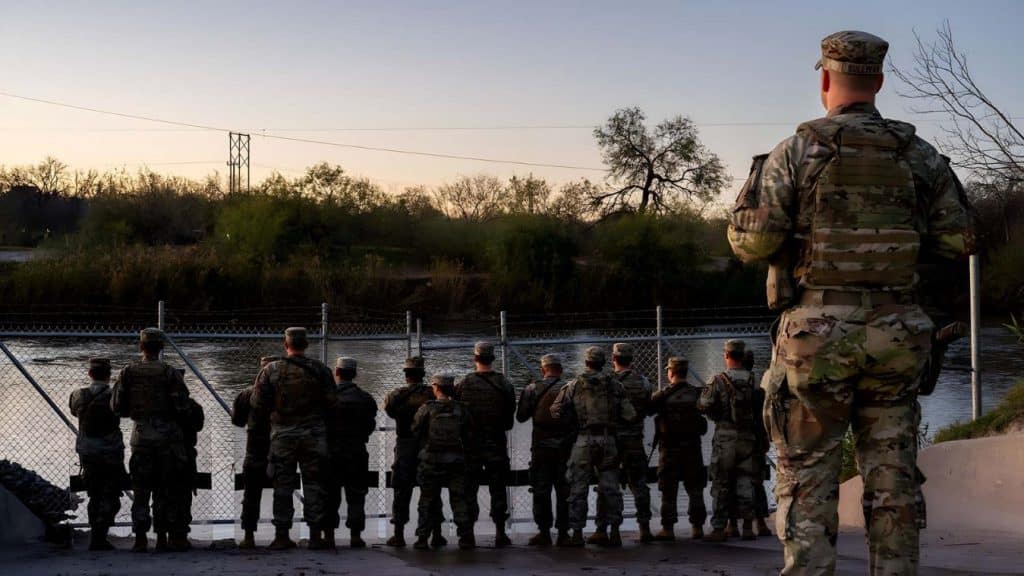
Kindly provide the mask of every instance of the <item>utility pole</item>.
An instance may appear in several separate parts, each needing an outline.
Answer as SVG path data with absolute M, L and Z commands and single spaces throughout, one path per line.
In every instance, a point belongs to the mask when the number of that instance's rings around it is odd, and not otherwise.
M 234 193 L 250 190 L 250 135 L 241 133 L 229 132 L 229 193 Z

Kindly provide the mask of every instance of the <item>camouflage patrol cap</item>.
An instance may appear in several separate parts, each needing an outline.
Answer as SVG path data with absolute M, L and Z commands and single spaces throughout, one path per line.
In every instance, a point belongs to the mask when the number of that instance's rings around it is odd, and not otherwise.
M 424 362 L 423 358 L 419 356 L 411 357 L 405 359 L 403 370 L 424 370 Z
M 735 339 L 730 339 L 725 342 L 724 346 L 724 350 L 726 353 L 733 352 L 737 352 L 741 354 L 745 353 L 745 343 L 743 340 Z
M 862 31 L 840 31 L 823 38 L 821 44 L 822 56 L 815 67 L 842 73 L 856 75 L 872 75 L 882 73 L 882 67 L 889 45 L 884 39 Z
M 562 366 L 562 359 L 560 355 L 552 353 L 550 353 L 542 356 L 540 360 L 540 364 L 542 367 L 555 365 L 558 366 Z
M 290 327 L 285 330 L 285 341 L 298 348 L 304 348 L 308 346 L 308 335 L 307 330 L 303 327 Z
M 632 358 L 634 355 L 634 348 L 632 344 L 623 342 L 613 344 L 612 352 L 613 356 L 623 357 L 628 358 Z
M 591 346 L 586 349 L 584 353 L 584 362 L 606 362 L 606 356 L 604 350 L 597 346 Z
M 474 355 L 479 356 L 483 356 L 494 357 L 494 345 L 488 342 L 480 341 L 475 344 L 474 349 Z
M 108 358 L 93 357 L 95 358 L 90 358 L 88 362 L 89 370 L 100 370 L 105 369 L 109 370 L 111 367 L 111 362 Z
M 158 328 L 151 327 L 143 329 L 140 333 L 140 343 L 156 342 L 163 343 L 166 339 L 164 331 Z
M 335 369 L 350 370 L 357 370 L 357 360 L 351 357 L 346 357 L 344 356 L 337 358 L 335 365 Z
M 431 379 L 431 385 L 435 385 L 448 395 L 454 390 L 455 384 L 455 375 L 448 372 L 441 372 L 433 375 Z
M 671 357 L 667 360 L 666 369 L 678 373 L 686 374 L 688 370 L 688 361 L 686 358 L 678 357 Z

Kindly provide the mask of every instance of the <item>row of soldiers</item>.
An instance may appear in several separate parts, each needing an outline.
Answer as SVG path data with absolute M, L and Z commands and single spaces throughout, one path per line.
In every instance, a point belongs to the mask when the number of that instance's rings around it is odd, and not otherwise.
M 657 391 L 645 376 L 633 368 L 634 347 L 626 342 L 612 346 L 612 371 L 605 370 L 606 356 L 599 346 L 586 349 L 582 374 L 564 380 L 561 356 L 547 353 L 540 360 L 542 378 L 528 385 L 518 399 L 506 376 L 493 370 L 494 346 L 482 341 L 474 347 L 475 370 L 459 380 L 449 373 L 435 374 L 427 387 L 422 357 L 405 360 L 405 385 L 387 394 L 383 409 L 396 423 L 391 546 L 403 548 L 414 486 L 420 486 L 415 548 L 443 547 L 441 489 L 447 488 L 461 548 L 475 547 L 473 528 L 480 515 L 477 494 L 482 483 L 488 486 L 497 547 L 512 544 L 504 528 L 508 517 L 507 487 L 511 471 L 506 438 L 515 420 L 532 423 L 530 477 L 537 534 L 528 541 L 533 546 L 621 546 L 622 484 L 635 495 L 640 542 L 675 540 L 679 483 L 689 495 L 688 517 L 692 539 L 704 538 L 706 473 L 700 439 L 708 430 L 706 416 L 716 423 L 711 464 L 713 511 L 709 541 L 723 541 L 732 533 L 753 538 L 756 519 L 759 534 L 766 534 L 767 501 L 763 486 L 767 444 L 760 415 L 762 400 L 751 371 L 752 356 L 741 341 L 729 340 L 725 347 L 725 369 L 702 389 L 687 383 L 688 361 L 672 357 L 665 366 L 670 386 Z M 277 533 L 269 548 L 280 550 L 296 547 L 289 535 L 294 514 L 293 495 L 302 474 L 305 520 L 310 528 L 310 549 L 333 549 L 344 496 L 351 547 L 362 548 L 369 458 L 366 445 L 376 426 L 377 404 L 356 382 L 359 367 L 355 358 L 339 357 L 333 371 L 305 354 L 309 339 L 304 328 L 287 329 L 284 356 L 263 358 L 255 383 L 235 397 L 231 422 L 247 429 L 240 548 L 254 548 L 263 488 L 273 486 L 273 524 Z M 109 549 L 106 534 L 117 512 L 124 474 L 119 415 L 133 419 L 131 473 L 135 550 L 146 551 L 148 528 L 155 527 L 158 549 L 185 550 L 193 483 L 180 480 L 195 476 L 195 437 L 202 424 L 202 410 L 188 395 L 181 373 L 158 359 L 165 339 L 161 331 L 149 328 L 141 333 L 142 360 L 126 367 L 111 390 L 109 360 L 90 360 L 91 386 L 73 392 L 70 406 L 82 425 L 78 446 L 89 502 L 93 549 Z M 644 444 L 645 417 L 655 416 L 662 529 L 656 534 L 649 529 L 652 515 L 647 473 L 650 458 Z M 598 485 L 596 531 L 584 541 L 590 483 Z M 153 523 L 147 506 L 153 496 Z

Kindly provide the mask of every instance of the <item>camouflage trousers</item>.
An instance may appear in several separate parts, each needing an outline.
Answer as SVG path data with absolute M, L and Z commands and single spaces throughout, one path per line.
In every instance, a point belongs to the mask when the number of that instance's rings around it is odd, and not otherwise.
M 731 518 L 754 519 L 754 484 L 760 477 L 759 467 L 755 464 L 755 440 L 753 434 L 740 432 L 720 426 L 716 428 L 712 444 L 712 451 L 710 471 L 713 508 L 711 524 L 714 529 L 725 529 Z
M 534 520 L 540 531 L 549 531 L 553 526 L 559 530 L 566 530 L 569 526 L 569 484 L 566 473 L 570 450 L 565 448 L 534 446 L 531 452 L 531 459 L 529 470 Z M 556 503 L 557 516 L 552 510 L 552 490 Z
M 596 481 L 598 486 L 598 502 L 603 501 L 606 512 L 606 522 L 614 527 L 620 526 L 623 519 L 623 502 L 621 489 L 619 483 L 619 462 L 615 437 L 607 434 L 593 435 L 584 431 L 579 434 L 571 452 L 567 475 L 570 486 L 569 503 L 569 524 L 575 530 L 582 530 L 587 522 L 589 489 L 591 482 Z
M 676 444 L 671 447 L 661 447 L 659 454 L 658 485 L 662 495 L 661 508 L 661 521 L 663 526 L 674 526 L 678 521 L 678 489 L 681 481 L 688 497 L 688 521 L 693 526 L 703 526 L 707 517 L 707 513 L 704 497 L 704 489 L 707 483 L 707 472 L 703 462 L 702 446 L 699 440 L 695 442 Z
M 769 466 L 767 454 L 758 453 L 755 457 L 755 462 L 759 467 L 760 473 L 759 478 L 755 478 L 754 487 L 754 512 L 755 518 L 764 519 L 768 517 L 770 513 L 765 485 L 766 481 L 770 480 L 769 475 Z
M 273 524 L 276 528 L 291 529 L 294 513 L 293 493 L 298 487 L 297 467 L 301 470 L 301 475 L 304 500 L 304 519 L 312 531 L 322 529 L 328 520 L 327 481 L 329 462 L 325 428 L 322 424 L 288 429 L 281 431 L 275 431 L 272 437 L 270 455 L 274 491 L 273 500 Z
M 133 531 L 137 534 L 144 534 L 152 527 L 156 532 L 187 533 L 191 518 L 190 507 L 192 486 L 190 465 L 183 444 L 169 444 L 162 446 L 141 446 L 133 447 L 129 463 L 134 500 L 132 506 Z M 152 498 L 152 514 L 149 506 Z
M 919 489 L 916 471 L 918 410 L 915 391 L 930 349 L 931 321 L 918 306 L 857 307 L 804 305 L 789 309 L 782 317 L 773 362 L 762 384 L 767 394 L 765 413 L 779 455 L 776 491 L 778 506 L 776 529 L 785 551 L 784 574 L 834 574 L 838 525 L 837 500 L 843 436 L 851 426 L 856 439 L 857 460 L 866 494 L 873 495 L 866 511 L 871 574 L 917 574 L 919 553 L 916 497 Z
M 403 526 L 409 522 L 410 516 L 410 506 L 414 489 L 417 484 L 417 471 L 419 464 L 419 441 L 414 438 L 397 438 L 394 452 L 394 460 L 392 466 L 392 488 L 393 492 L 392 515 L 391 523 L 396 526 Z M 443 513 L 440 505 L 442 501 L 438 498 L 434 502 L 434 509 L 429 512 L 436 524 L 440 525 L 443 521 Z
M 365 445 L 353 440 L 347 449 L 333 451 L 330 456 L 331 471 L 328 492 L 328 510 L 325 528 L 338 528 L 340 524 L 339 509 L 342 503 L 342 493 L 347 506 L 346 527 L 354 532 L 361 532 L 365 527 L 366 518 L 365 511 L 365 501 L 368 490 L 366 480 L 369 458 Z
M 248 431 L 245 457 L 243 461 L 242 470 L 244 485 L 242 500 L 241 523 L 243 530 L 254 531 L 258 529 L 262 497 L 264 489 L 267 485 L 270 441 L 268 432 Z
M 469 472 L 466 486 L 470 517 L 474 524 L 479 518 L 480 509 L 478 498 L 478 494 L 481 484 L 488 485 L 490 497 L 490 517 L 496 523 L 503 523 L 508 516 L 508 508 L 507 487 L 510 474 L 510 462 L 503 432 L 500 443 L 496 440 L 479 449 L 469 458 L 467 463 Z
M 126 475 L 123 460 L 123 454 L 81 456 L 80 460 L 82 477 L 89 500 L 87 507 L 89 525 L 92 530 L 97 531 L 107 530 L 112 526 L 120 509 L 121 488 L 122 482 Z
M 470 514 L 467 490 L 468 484 L 468 472 L 464 462 L 444 463 L 421 461 L 418 468 L 417 476 L 421 491 L 418 506 L 418 518 L 416 535 L 420 537 L 429 536 L 439 523 L 440 512 L 435 516 L 432 510 L 441 511 L 441 489 L 447 486 L 452 515 L 457 527 L 457 532 L 461 536 L 473 533 L 473 523 Z
M 621 464 L 620 469 L 620 485 L 629 487 L 634 499 L 636 510 L 636 519 L 641 522 L 649 522 L 652 516 L 650 494 L 650 490 L 647 481 L 647 467 L 648 459 L 643 443 L 642 431 L 639 435 L 633 434 L 620 434 L 617 438 L 617 448 Z M 596 524 L 600 529 L 608 525 L 604 501 L 599 499 L 597 503 Z

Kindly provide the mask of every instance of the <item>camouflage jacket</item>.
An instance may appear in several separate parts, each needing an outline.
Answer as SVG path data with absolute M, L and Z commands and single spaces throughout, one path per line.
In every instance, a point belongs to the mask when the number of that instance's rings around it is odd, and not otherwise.
M 729 369 L 724 372 L 714 376 L 703 389 L 697 405 L 698 409 L 716 424 L 715 436 L 718 437 L 719 433 L 729 431 L 738 432 L 737 427 L 733 422 L 732 413 L 732 395 L 729 389 L 729 380 L 738 386 L 751 380 L 752 376 L 751 372 L 740 369 Z M 754 431 L 752 427 L 744 433 L 754 436 Z M 757 387 L 755 382 L 753 389 Z
M 336 402 L 327 414 L 328 445 L 332 452 L 344 452 L 348 450 L 362 450 L 376 427 L 377 406 L 372 396 L 351 381 L 337 382 L 334 392 Z
M 396 426 L 396 436 L 400 439 L 414 438 L 411 428 L 414 416 L 421 406 L 434 398 L 431 388 L 420 382 L 403 386 L 388 393 L 384 402 L 384 410 L 389 417 L 395 420 Z
M 642 436 L 644 429 L 644 421 L 650 410 L 649 404 L 654 391 L 652 385 L 645 375 L 631 368 L 614 373 L 616 377 L 622 385 L 636 413 L 635 419 L 623 422 L 620 426 L 619 436 Z
M 577 392 L 586 385 L 584 378 L 596 378 L 604 382 L 607 386 L 607 400 L 611 403 L 608 407 L 612 413 L 603 418 L 604 414 L 599 414 L 601 428 L 612 428 L 624 421 L 632 421 L 639 417 L 618 379 L 608 373 L 598 372 L 588 369 L 560 390 L 551 407 L 551 415 L 555 420 L 566 418 L 575 419 L 580 434 L 586 435 L 593 424 L 587 416 L 589 400 L 585 395 Z
M 749 262 L 771 259 L 781 253 L 795 252 L 788 242 L 792 239 L 800 240 L 807 233 L 806 222 L 813 211 L 814 191 L 817 178 L 831 158 L 830 149 L 805 133 L 798 133 L 781 142 L 770 154 L 756 157 L 749 177 L 731 210 L 728 238 L 734 252 L 742 261 Z M 913 173 L 914 184 L 923 208 L 921 247 L 923 254 L 951 259 L 974 253 L 975 234 L 972 213 L 961 185 L 949 164 L 949 160 L 920 138 L 914 135 L 903 153 Z M 871 104 L 859 103 L 839 107 L 829 112 L 829 118 L 845 115 L 867 115 L 882 118 L 877 109 Z
M 91 456 L 123 454 L 124 450 L 123 436 L 120 428 L 117 424 L 117 417 L 110 408 L 111 388 L 107 382 L 99 381 L 93 381 L 90 386 L 81 388 L 71 393 L 69 400 L 69 406 L 72 416 L 80 418 L 80 430 L 76 440 L 76 450 L 80 456 Z M 81 420 L 87 417 L 86 413 L 94 410 L 105 412 L 101 417 L 109 418 L 115 425 L 109 432 L 98 436 L 92 436 L 87 433 L 86 426 Z M 90 406 L 94 403 L 101 403 L 94 406 Z
M 572 445 L 576 432 L 575 423 L 568 419 L 553 420 L 550 411 L 550 407 L 560 391 L 567 383 L 560 378 L 547 377 L 539 382 L 532 382 L 523 390 L 519 400 L 515 419 L 522 423 L 532 420 L 532 448 L 564 448 Z

